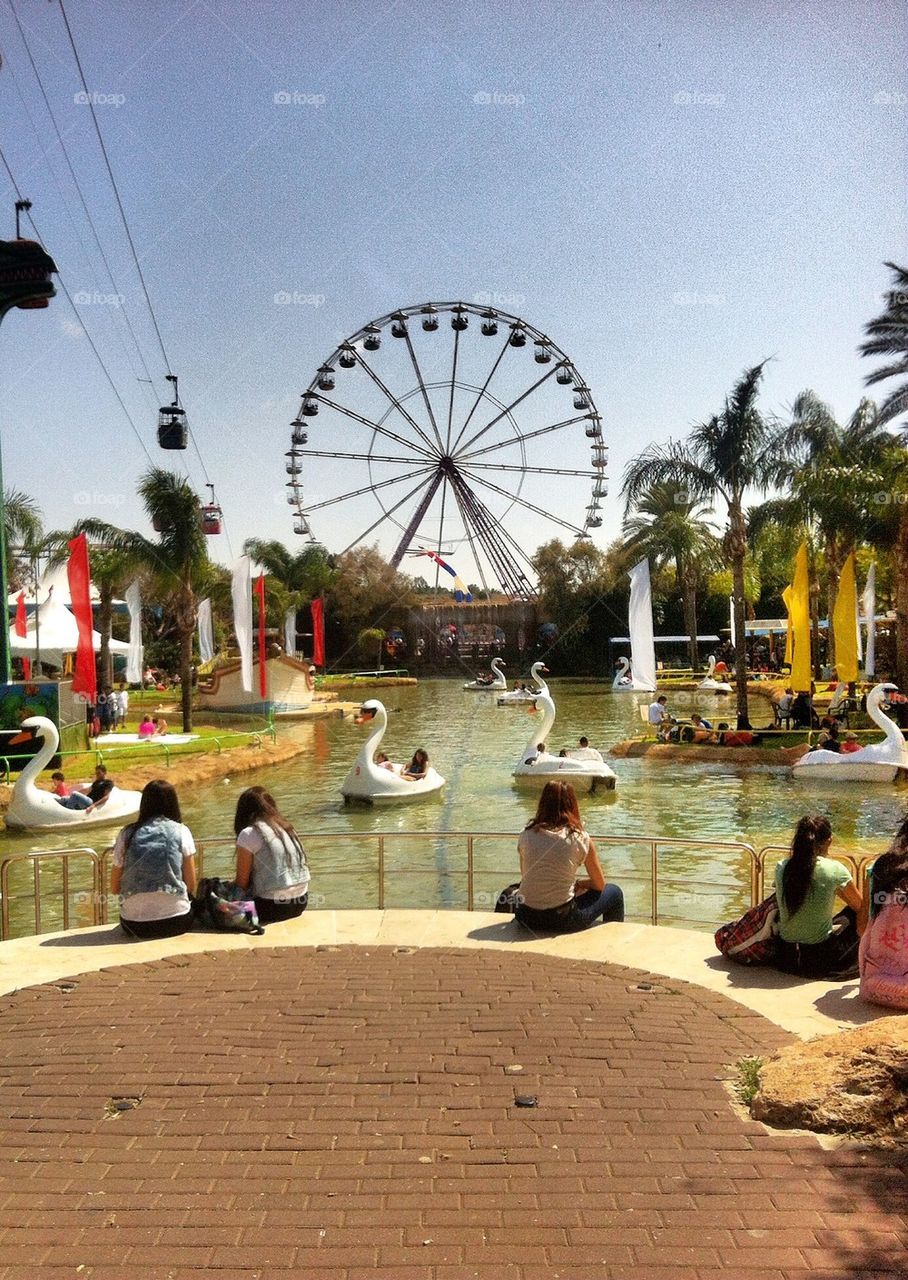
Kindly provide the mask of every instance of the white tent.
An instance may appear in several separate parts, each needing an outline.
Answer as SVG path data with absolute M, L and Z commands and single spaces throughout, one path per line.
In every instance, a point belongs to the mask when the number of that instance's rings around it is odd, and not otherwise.
M 38 584 L 36 593 L 34 588 L 24 588 L 25 603 L 27 607 L 33 608 L 37 600 L 45 600 L 51 594 L 64 605 L 72 604 L 67 572 L 67 565 L 65 563 L 45 572 Z M 90 585 L 90 598 L 93 604 L 99 603 L 100 596 L 95 585 Z M 16 591 L 8 596 L 8 606 L 16 607 L 20 593 Z
M 54 592 L 39 606 L 37 613 L 30 616 L 27 623 L 27 633 L 25 637 L 19 636 L 12 627 L 9 631 L 10 652 L 13 657 L 26 657 L 34 660 L 39 654 L 42 661 L 54 666 L 63 667 L 63 654 L 76 652 L 78 644 L 78 628 L 75 617 Z M 127 653 L 129 648 L 127 643 L 111 638 L 110 647 L 112 653 Z M 93 631 L 93 646 L 96 652 L 100 650 L 101 637 L 99 631 Z

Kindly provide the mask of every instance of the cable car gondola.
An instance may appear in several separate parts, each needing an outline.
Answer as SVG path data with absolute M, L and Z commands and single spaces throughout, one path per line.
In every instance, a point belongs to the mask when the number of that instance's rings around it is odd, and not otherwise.
M 222 509 L 215 501 L 213 484 L 209 483 L 207 486 L 210 491 L 210 501 L 202 506 L 201 511 L 202 530 L 204 535 L 209 536 L 219 535 L 222 531 Z
M 188 429 L 185 411 L 179 406 L 178 383 L 177 375 L 167 374 L 167 379 L 174 386 L 174 399 L 171 405 L 160 407 L 159 412 L 157 433 L 159 447 L 166 450 L 186 450 L 188 443 Z

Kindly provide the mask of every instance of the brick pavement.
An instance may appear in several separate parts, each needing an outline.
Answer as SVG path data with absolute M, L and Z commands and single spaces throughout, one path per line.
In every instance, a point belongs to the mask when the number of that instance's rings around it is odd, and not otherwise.
M 908 1183 L 904 1156 L 848 1146 L 826 1151 L 809 1135 L 776 1135 L 735 1113 L 723 1083 L 730 1063 L 784 1043 L 786 1033 L 718 994 L 620 967 L 500 951 L 355 947 L 263 948 L 252 951 L 184 956 L 112 969 L 0 997 L 0 1280 L 183 1280 L 302 1276 L 310 1280 L 714 1280 L 787 1280 L 908 1274 Z M 516 1095 L 536 1097 L 536 1107 L 516 1107 Z

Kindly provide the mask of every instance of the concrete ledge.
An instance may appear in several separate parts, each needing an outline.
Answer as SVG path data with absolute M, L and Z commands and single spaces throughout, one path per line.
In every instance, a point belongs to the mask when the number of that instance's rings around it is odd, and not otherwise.
M 701 932 L 629 923 L 598 926 L 582 933 L 552 937 L 533 937 L 508 917 L 488 913 L 418 910 L 357 911 L 311 911 L 298 920 L 268 926 L 264 938 L 197 931 L 168 940 L 140 941 L 126 939 L 116 925 L 13 940 L 0 944 L 0 995 L 84 973 L 183 954 L 254 949 L 263 946 L 377 945 L 395 947 L 518 948 L 529 953 L 620 965 L 687 982 L 722 994 L 805 1040 L 872 1021 L 888 1012 L 859 1000 L 857 983 L 804 982 L 770 969 L 752 969 L 731 965 L 715 953 L 711 936 Z

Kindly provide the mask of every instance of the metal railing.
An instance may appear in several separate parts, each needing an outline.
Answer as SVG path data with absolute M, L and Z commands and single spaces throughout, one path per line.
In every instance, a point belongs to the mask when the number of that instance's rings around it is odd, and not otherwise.
M 767 894 L 765 880 L 766 854 L 775 854 L 780 860 L 791 855 L 791 846 L 768 845 L 762 847 L 755 856 L 754 904 L 762 900 Z M 867 869 L 879 855 L 862 853 L 855 854 L 831 853 L 827 855 L 848 867 L 856 885 L 860 886 L 863 882 Z
M 436 884 L 435 902 L 427 904 L 422 895 L 402 905 L 455 907 L 462 902 L 468 910 L 491 910 L 503 885 L 519 877 L 515 832 L 430 831 L 357 833 L 343 832 L 302 833 L 314 879 L 310 907 L 332 905 L 320 887 L 344 882 L 341 905 L 366 905 L 363 899 L 383 911 L 391 899 L 403 897 L 418 879 L 432 879 Z M 763 859 L 772 846 L 758 852 L 747 842 L 632 835 L 591 834 L 599 849 L 628 850 L 645 856 L 623 861 L 605 858 L 609 871 L 620 883 L 642 888 L 648 895 L 648 909 L 636 914 L 654 925 L 668 919 L 696 925 L 696 919 L 662 910 L 660 894 L 685 892 L 687 902 L 704 902 L 712 895 L 736 896 L 748 892 L 752 904 L 762 897 Z M 81 926 L 106 924 L 113 915 L 109 887 L 113 845 L 100 850 L 85 848 L 13 854 L 0 860 L 0 941 L 11 937 L 11 871 L 25 863 L 32 863 L 31 891 L 16 893 L 17 900 L 31 898 L 33 933 L 43 932 L 42 894 L 51 892 L 42 880 L 42 868 L 56 861 L 61 865 L 52 890 L 56 903 L 54 928 L 59 928 L 61 898 L 63 929 L 72 927 L 71 862 L 83 862 L 91 885 L 77 894 Z M 748 860 L 746 881 L 737 867 L 731 880 L 717 880 L 713 874 L 708 885 L 667 865 L 673 853 L 699 851 L 723 852 L 732 861 Z M 232 875 L 235 840 L 231 837 L 214 837 L 197 841 L 197 866 L 200 878 L 207 874 Z M 371 856 L 361 856 L 338 865 L 338 851 L 371 846 Z M 495 843 L 507 842 L 507 858 L 489 857 Z M 414 842 L 430 859 L 418 866 L 411 857 Z M 705 924 L 718 924 L 710 915 Z

